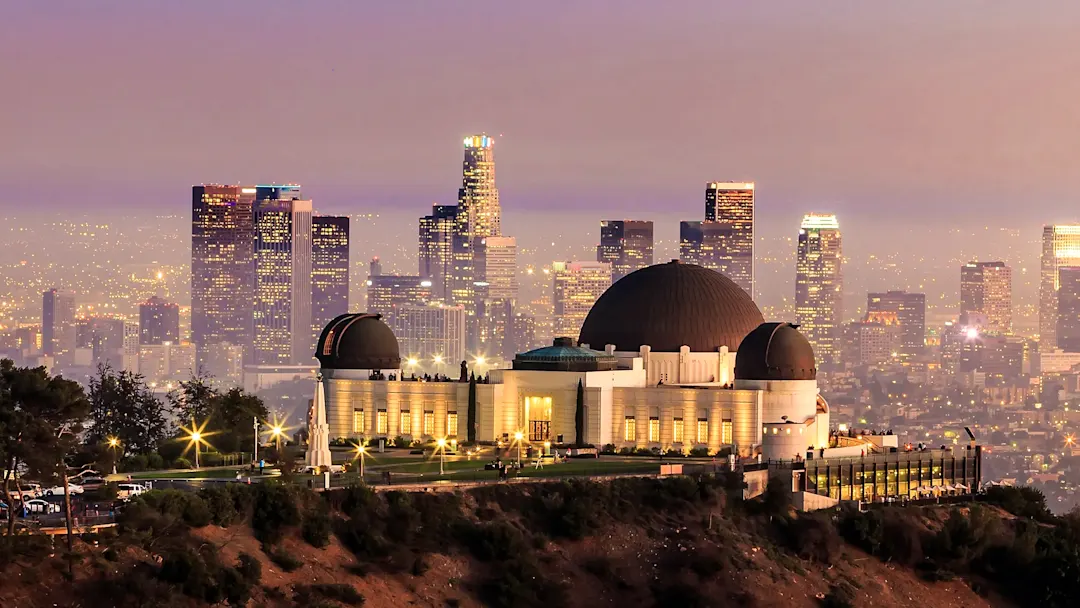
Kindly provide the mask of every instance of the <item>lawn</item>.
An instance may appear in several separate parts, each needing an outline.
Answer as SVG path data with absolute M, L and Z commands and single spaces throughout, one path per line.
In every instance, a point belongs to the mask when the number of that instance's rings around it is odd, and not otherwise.
M 235 479 L 237 469 L 241 470 L 243 476 L 247 477 L 251 471 L 246 467 L 234 467 L 232 468 L 222 468 L 195 470 L 143 472 L 130 474 L 133 480 L 157 479 Z M 267 468 L 263 470 L 265 475 L 276 474 L 276 469 Z M 257 469 L 255 475 L 259 475 Z

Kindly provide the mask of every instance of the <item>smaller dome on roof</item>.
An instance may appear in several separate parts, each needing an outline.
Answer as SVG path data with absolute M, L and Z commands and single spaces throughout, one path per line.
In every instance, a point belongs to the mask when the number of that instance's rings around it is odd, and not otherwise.
M 513 361 L 513 370 L 558 371 L 584 372 L 591 371 L 607 371 L 616 369 L 617 365 L 616 357 L 605 352 L 574 345 L 572 338 L 562 337 L 555 339 L 552 346 L 540 348 L 516 355 Z
M 318 342 L 315 355 L 323 369 L 345 369 L 388 370 L 399 369 L 401 364 L 398 342 L 391 328 L 384 323 L 379 314 L 357 313 L 349 313 L 337 317 L 324 328 Z
M 797 330 L 797 325 L 773 322 L 761 324 L 744 338 L 738 348 L 736 355 L 735 376 L 736 380 L 816 380 L 816 364 L 812 346 L 804 335 Z

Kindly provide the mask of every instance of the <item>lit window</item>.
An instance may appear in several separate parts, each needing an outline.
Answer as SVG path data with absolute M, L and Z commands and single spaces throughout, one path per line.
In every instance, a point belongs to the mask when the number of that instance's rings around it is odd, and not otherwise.
M 675 418 L 673 428 L 673 443 L 683 443 L 684 439 L 684 423 L 682 418 Z
M 361 434 L 365 432 L 365 410 L 357 409 L 354 410 L 353 423 L 353 433 L 357 434 Z
M 697 443 L 708 443 L 708 423 L 707 419 L 699 418 L 697 422 L 697 437 L 696 439 Z
M 326 339 L 324 343 L 323 354 L 324 356 L 328 356 L 332 354 L 332 349 L 334 334 L 334 330 L 332 329 L 328 331 Z
M 433 436 L 435 433 L 435 420 L 433 411 L 425 411 L 423 421 L 423 434 L 427 436 Z
M 377 413 L 377 422 L 376 433 L 382 435 L 388 434 L 388 415 L 386 410 L 379 410 Z
M 624 428 L 624 441 L 636 441 L 636 419 L 631 416 L 625 417 Z
M 649 419 L 648 436 L 648 442 L 659 442 L 659 432 L 660 426 L 658 418 L 653 417 Z
M 407 411 L 402 411 L 400 415 L 400 426 L 399 433 L 403 435 L 411 435 L 412 431 L 411 412 Z
M 722 432 L 721 443 L 729 445 L 733 443 L 733 425 L 731 420 L 722 420 Z
M 455 412 L 449 412 L 447 416 L 447 435 L 452 437 L 456 437 L 458 433 L 458 414 Z

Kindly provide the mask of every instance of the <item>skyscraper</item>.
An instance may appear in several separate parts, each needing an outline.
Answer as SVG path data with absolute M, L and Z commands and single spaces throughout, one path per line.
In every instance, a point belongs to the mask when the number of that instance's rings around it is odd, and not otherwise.
M 734 281 L 748 293 L 752 292 L 752 258 L 748 266 L 745 258 L 737 256 L 733 258 L 731 252 L 741 249 L 736 243 L 740 242 L 741 236 L 735 223 L 724 221 L 685 221 L 680 223 L 680 261 L 695 264 L 721 273 Z
M 367 278 L 367 312 L 382 314 L 388 325 L 393 327 L 395 322 L 395 315 L 397 310 L 407 305 L 426 305 L 431 297 L 431 281 L 415 275 L 378 275 Z
M 706 188 L 705 221 L 722 223 L 730 226 L 730 231 L 723 232 L 724 238 L 718 244 L 714 260 L 716 270 L 729 277 L 753 297 L 754 293 L 754 212 L 755 184 L 751 182 L 708 182 Z
M 61 367 L 73 364 L 77 340 L 75 320 L 75 301 L 73 295 L 62 293 L 54 288 L 43 292 L 42 335 L 42 353 L 54 358 L 54 364 Z
M 971 262 L 961 266 L 961 300 L 959 314 L 976 313 L 984 316 L 986 320 L 985 331 L 997 334 L 1011 334 L 1012 298 L 1011 268 L 1001 261 L 993 262 Z
M 442 302 L 448 302 L 452 300 L 451 287 L 454 264 L 453 258 L 454 238 L 458 207 L 454 205 L 433 205 L 431 214 L 420 218 L 419 223 L 419 275 L 432 281 L 432 298 Z
M 601 220 L 601 241 L 597 248 L 597 261 L 611 264 L 613 282 L 634 271 L 653 264 L 653 222 L 632 220 Z
M 165 342 L 179 343 L 180 339 L 179 320 L 179 306 L 158 296 L 153 296 L 146 301 L 140 304 L 140 321 L 139 325 L 140 333 L 139 344 L 161 344 Z
M 1040 335 L 1039 346 L 1040 352 L 1051 352 L 1057 348 L 1058 289 L 1059 285 L 1058 268 L 1065 266 L 1080 266 L 1080 223 L 1070 225 L 1046 225 L 1043 230 L 1039 300 L 1039 329 Z
M 312 283 L 312 204 L 310 200 L 302 200 L 299 185 L 279 186 L 258 186 L 253 208 L 255 237 L 254 242 L 255 292 L 254 319 L 254 364 L 259 365 L 290 365 L 306 363 L 313 358 L 314 346 L 311 309 Z
M 473 282 L 476 290 L 475 321 L 474 341 L 466 346 L 487 357 L 494 356 L 509 358 L 515 353 L 508 352 L 508 339 L 511 333 L 511 325 L 519 288 L 517 276 L 517 252 L 516 239 L 512 237 L 491 236 L 480 239 L 474 255 L 477 281 Z
M 825 367 L 837 363 L 842 313 L 842 258 L 840 229 L 835 215 L 811 213 L 804 217 L 798 234 L 796 291 L 795 298 L 797 322 L 813 346 L 819 366 Z
M 379 256 L 374 256 L 371 260 L 369 264 L 369 276 L 377 276 L 382 275 L 382 265 Z
M 350 267 L 349 244 L 350 219 L 346 216 L 317 216 L 312 217 L 312 291 L 311 300 L 313 340 L 316 340 L 325 326 L 336 317 L 349 311 L 349 271 Z
M 465 137 L 462 185 L 459 190 L 454 232 L 452 240 L 451 303 L 463 305 L 468 316 L 475 317 L 475 296 L 476 268 L 475 251 L 481 239 L 491 236 L 501 236 L 501 215 L 498 191 L 495 184 L 494 139 L 484 134 Z
M 926 333 L 926 311 L 925 294 L 919 293 L 909 293 L 905 291 L 890 291 L 882 293 L 867 293 L 867 310 L 868 316 L 882 312 L 894 313 L 899 325 L 900 353 L 907 356 L 916 356 L 925 353 Z
M 596 301 L 612 283 L 611 264 L 598 262 L 574 261 L 576 262 L 556 262 L 552 264 L 553 286 L 553 312 L 554 336 L 577 338 L 585 318 Z M 603 348 L 602 344 L 596 348 Z
M 1058 296 L 1058 317 L 1056 331 L 1058 348 L 1066 352 L 1080 352 L 1080 266 L 1060 266 L 1058 270 L 1059 283 Z
M 124 364 L 124 351 L 125 323 L 122 319 L 111 317 L 95 316 L 76 321 L 77 348 L 90 350 L 90 363 L 95 366 L 103 364 L 107 364 L 116 369 L 121 369 Z
M 243 347 L 246 360 L 251 358 L 253 342 L 252 326 L 254 294 L 253 246 L 254 242 L 252 210 L 256 192 L 254 187 L 214 185 L 192 187 L 192 245 L 191 278 L 192 316 L 191 320 L 192 338 L 202 356 L 209 344 L 227 343 Z
M 466 336 L 465 326 L 466 320 L 463 306 L 430 305 L 404 305 L 397 310 L 394 321 L 394 333 L 398 339 L 400 352 L 405 359 L 406 368 L 416 367 L 418 371 L 449 374 L 458 369 L 458 365 L 466 356 L 465 340 Z M 406 364 L 411 360 L 415 360 L 417 364 L 413 366 Z

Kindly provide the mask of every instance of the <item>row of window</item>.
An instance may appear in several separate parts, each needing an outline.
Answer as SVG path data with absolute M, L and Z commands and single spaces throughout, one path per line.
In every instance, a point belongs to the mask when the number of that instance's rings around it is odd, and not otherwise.
M 705 444 L 709 443 L 709 424 L 707 418 L 698 418 L 693 443 Z M 684 421 L 682 417 L 677 417 L 673 419 L 672 432 L 672 443 L 679 444 L 687 442 Z M 633 416 L 626 416 L 624 423 L 624 441 L 632 442 L 637 441 L 637 419 Z M 660 441 L 660 421 L 658 417 L 650 417 L 648 424 L 648 436 L 647 441 L 654 443 Z M 732 420 L 722 420 L 720 445 L 732 444 Z
M 414 430 L 412 416 L 410 411 L 401 411 L 399 420 L 398 435 L 414 435 Z M 355 409 L 353 419 L 353 434 L 363 434 L 368 432 L 365 410 Z M 435 435 L 435 414 L 431 411 L 423 412 L 422 435 L 429 436 Z M 384 435 L 388 433 L 388 412 L 384 410 L 377 410 L 375 435 Z M 450 411 L 447 415 L 447 435 L 453 437 L 457 435 L 458 423 L 458 414 Z

